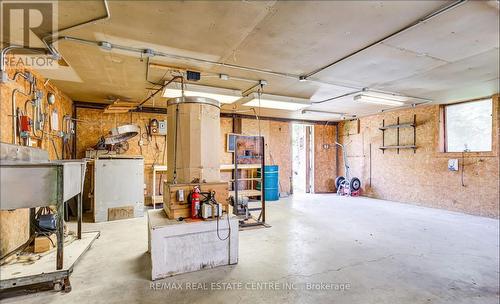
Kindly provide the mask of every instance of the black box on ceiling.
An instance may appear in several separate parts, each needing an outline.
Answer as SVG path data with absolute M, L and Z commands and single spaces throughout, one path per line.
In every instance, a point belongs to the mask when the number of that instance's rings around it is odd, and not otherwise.
M 194 81 L 199 81 L 201 77 L 201 76 L 200 72 L 191 71 L 187 71 L 187 80 Z

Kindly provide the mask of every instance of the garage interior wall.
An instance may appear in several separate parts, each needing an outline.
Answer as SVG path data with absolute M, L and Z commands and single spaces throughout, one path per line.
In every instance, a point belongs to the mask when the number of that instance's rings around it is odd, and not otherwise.
M 259 135 L 259 124 L 260 126 L 260 134 L 265 137 L 266 145 L 265 161 L 267 165 L 279 165 L 279 174 L 280 192 L 291 193 L 292 165 L 292 149 L 291 145 L 292 139 L 292 122 L 270 120 L 244 119 L 241 122 L 242 135 Z M 77 108 L 76 113 L 79 120 L 77 131 L 77 158 L 85 157 L 85 150 L 95 145 L 100 137 L 105 135 L 113 127 L 129 123 L 138 124 L 143 132 L 150 119 L 155 118 L 159 120 L 166 119 L 166 114 L 142 113 L 137 112 L 120 114 L 104 114 L 103 110 L 95 109 Z M 334 184 L 335 176 L 335 125 L 315 125 L 315 149 L 314 153 L 315 163 L 315 192 L 335 192 Z M 152 187 L 152 165 L 157 157 L 159 164 L 166 164 L 166 155 L 163 163 L 163 152 L 166 145 L 164 136 L 153 136 L 152 142 L 141 150 L 138 144 L 139 138 L 134 138 L 129 141 L 129 149 L 124 155 L 144 155 L 145 167 L 146 203 L 149 203 Z M 221 141 L 219 146 L 220 164 L 231 164 L 233 155 L 226 151 L 226 134 L 233 132 L 233 118 L 221 117 Z M 227 181 L 231 179 L 231 172 L 221 172 L 221 179 Z M 323 143 L 327 143 L 332 147 L 329 149 L 323 149 Z M 160 175 L 157 179 L 157 194 L 159 191 Z M 164 174 L 162 180 L 166 180 Z
M 0 255 L 3 255 L 18 247 L 27 241 L 29 237 L 29 209 L 19 209 L 11 211 L 0 211 Z M 43 105 L 48 107 L 43 110 L 44 112 L 50 113 L 57 108 L 59 120 L 59 127 L 61 128 L 64 115 L 72 115 L 72 109 L 73 103 L 71 99 L 58 89 L 49 83 L 44 84 L 45 79 L 36 72 L 30 69 L 21 68 L 15 69 L 11 67 L 7 67 L 8 76 L 11 80 L 16 72 L 29 72 L 33 74 L 37 82 L 37 88 L 43 92 Z M 0 112 L 0 142 L 13 143 L 12 130 L 12 93 L 16 88 L 23 92 L 29 92 L 29 85 L 23 77 L 18 77 L 16 82 L 10 81 L 6 83 L 0 83 L 0 95 L 1 99 Z M 48 151 L 49 159 L 56 159 L 62 157 L 63 145 L 61 137 L 56 137 L 53 131 L 49 131 L 49 123 L 45 123 L 45 131 L 49 133 L 44 135 L 39 147 Z M 28 98 L 16 92 L 16 106 L 24 110 L 24 106 Z M 51 106 L 47 106 L 46 97 L 49 92 L 54 94 L 56 98 L 55 104 Z M 27 111 L 31 111 L 29 103 Z M 54 141 L 54 145 L 52 144 L 51 137 Z
M 280 192 L 285 193 L 291 193 L 292 187 L 292 126 L 293 122 L 288 122 L 260 119 L 260 134 L 265 137 L 266 146 L 265 157 L 266 165 L 279 165 L 279 184 Z M 314 192 L 319 193 L 336 192 L 334 182 L 336 175 L 335 148 L 336 128 L 335 124 L 314 124 Z M 221 158 L 221 164 L 228 164 L 232 163 L 232 153 L 226 152 L 226 134 L 232 132 L 233 118 L 221 118 Z M 259 135 L 259 121 L 255 119 L 242 119 L 241 123 L 242 135 Z M 229 180 L 231 175 L 223 174 L 220 176 L 225 180 Z M 329 148 L 325 149 L 323 144 L 328 144 Z
M 314 126 L 314 179 L 314 193 L 324 193 L 335 192 L 335 180 L 337 176 L 337 165 L 336 154 L 338 150 L 335 143 L 337 136 L 336 134 L 338 126 L 326 123 L 323 125 L 318 124 Z
M 363 194 L 370 197 L 456 211 L 495 218 L 499 218 L 499 180 L 500 176 L 499 157 L 499 94 L 492 97 L 493 109 L 492 152 L 444 153 L 439 138 L 441 122 L 440 117 L 441 105 L 433 105 L 411 109 L 388 112 L 359 119 L 359 132 L 356 121 L 339 123 L 340 141 L 347 146 L 348 163 L 351 169 L 351 175 L 361 179 Z M 416 153 L 411 150 L 400 150 L 399 155 L 395 150 L 386 150 L 384 154 L 379 148 L 382 144 L 382 132 L 380 128 L 384 119 L 386 125 L 395 124 L 398 116 L 401 123 L 413 122 L 413 114 L 416 114 Z M 402 144 L 412 142 L 413 129 L 400 129 L 400 139 Z M 459 159 L 460 171 L 448 171 L 448 159 Z M 386 135 L 386 145 L 394 144 L 396 130 L 387 130 Z M 461 182 L 462 166 L 464 166 L 464 187 Z M 342 157 L 340 157 L 339 167 L 344 175 Z
M 76 116 L 79 121 L 76 134 L 77 142 L 76 148 L 77 152 L 76 158 L 83 158 L 87 149 L 95 146 L 101 136 L 106 136 L 111 129 L 126 124 L 135 124 L 139 126 L 142 134 L 146 134 L 146 127 L 151 119 L 163 120 L 167 120 L 167 115 L 163 114 L 136 112 L 116 114 L 105 114 L 103 110 L 99 109 L 76 108 Z M 129 149 L 122 155 L 142 155 L 144 158 L 145 200 L 145 204 L 150 204 L 150 197 L 152 193 L 152 165 L 155 163 L 159 165 L 166 165 L 166 136 L 153 136 L 150 143 L 146 138 L 142 138 L 145 145 L 139 146 L 140 134 L 129 141 Z M 157 175 L 156 195 L 163 191 L 162 187 L 159 187 L 160 182 L 166 178 L 166 174 Z

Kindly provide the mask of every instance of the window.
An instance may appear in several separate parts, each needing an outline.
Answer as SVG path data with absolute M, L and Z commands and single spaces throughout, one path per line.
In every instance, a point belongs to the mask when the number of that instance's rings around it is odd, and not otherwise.
M 492 99 L 485 99 L 477 101 L 448 105 L 444 107 L 445 123 L 445 152 L 461 152 L 466 151 L 475 152 L 492 150 Z

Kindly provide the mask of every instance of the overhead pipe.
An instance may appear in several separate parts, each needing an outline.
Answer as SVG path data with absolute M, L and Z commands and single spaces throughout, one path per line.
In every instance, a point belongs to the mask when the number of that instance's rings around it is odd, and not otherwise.
M 14 80 L 18 74 L 22 74 L 22 72 L 16 72 L 16 73 L 12 79 L 9 78 L 7 74 L 6 67 L 6 57 L 10 51 L 17 50 L 15 49 L 20 49 L 35 53 L 47 54 L 47 50 L 46 50 L 42 48 L 27 48 L 20 45 L 10 45 L 10 46 L 3 48 L 0 53 L 0 83 L 6 82 L 10 80 Z
M 52 55 L 54 59 L 60 60 L 61 56 L 57 50 L 54 46 L 54 43 L 61 39 L 57 35 L 60 33 L 68 30 L 77 28 L 85 25 L 103 20 L 108 20 L 111 16 L 107 0 L 103 0 L 104 5 L 105 9 L 105 15 L 88 20 L 59 30 L 55 32 L 49 34 L 42 38 L 43 42 Z
M 106 12 L 104 16 L 99 17 L 74 25 L 67 27 L 45 36 L 42 40 L 45 45 L 54 58 L 59 59 L 62 57 L 61 56 L 53 44 L 60 40 L 70 41 L 95 45 L 100 46 L 101 41 L 94 41 L 67 36 L 58 36 L 54 38 L 59 33 L 98 21 L 110 19 L 111 15 L 107 0 L 103 0 Z M 172 54 L 151 50 L 150 54 L 154 56 L 160 56 L 178 60 L 183 60 L 190 61 L 235 69 L 252 72 L 254 72 L 293 79 L 301 81 L 304 80 L 301 75 L 297 75 L 289 73 L 272 71 L 264 69 L 255 68 L 215 61 L 191 57 Z M 115 48 L 128 51 L 137 52 L 144 54 L 145 49 L 136 48 L 113 44 L 108 44 Z M 359 87 L 330 83 L 315 79 L 310 79 L 311 81 L 348 88 L 359 88 Z M 234 79 L 247 81 L 247 79 L 242 78 L 230 77 Z
M 235 65 L 208 60 L 172 54 L 151 50 L 151 54 L 154 56 L 159 56 L 179 60 L 193 61 L 198 63 L 202 63 L 231 68 L 260 73 L 264 73 L 272 75 L 294 79 L 300 79 L 302 76 L 285 73 L 277 72 Z M 108 48 L 115 49 L 143 54 L 145 49 L 115 44 L 103 41 L 97 41 L 67 36 L 62 36 L 58 39 L 79 43 L 96 46 L 103 48 Z M 370 90 L 365 87 L 358 87 L 331 83 L 318 80 L 311 80 L 315 82 L 347 88 L 351 89 L 355 89 L 358 91 L 348 94 L 330 98 L 316 103 L 321 103 L 364 91 Z M 379 90 L 371 89 L 371 91 L 395 95 L 403 95 L 391 92 L 386 92 Z M 254 88 L 265 81 L 259 80 L 260 83 L 249 89 Z M 415 99 L 422 99 L 424 98 L 408 96 Z
M 326 121 L 313 120 L 309 120 L 290 118 L 275 117 L 267 116 L 258 116 L 260 120 L 264 120 L 284 122 L 294 123 L 307 124 L 324 125 Z M 234 118 L 249 119 L 253 119 L 257 120 L 256 116 L 254 115 L 241 114 L 237 113 L 227 112 L 221 112 L 220 115 L 221 118 Z M 335 125 L 339 122 L 333 121 L 329 121 L 329 124 Z
M 9 80 L 6 73 L 5 63 L 6 55 L 11 51 L 17 49 L 21 49 L 30 51 L 34 52 L 47 53 L 47 50 L 50 54 L 54 59 L 58 60 L 62 57 L 54 46 L 54 43 L 61 39 L 58 35 L 54 40 L 54 36 L 64 31 L 75 28 L 80 27 L 84 25 L 102 20 L 108 19 L 111 17 L 107 0 L 103 0 L 106 12 L 105 16 L 100 17 L 85 21 L 75 25 L 70 26 L 49 34 L 45 36 L 41 39 L 47 49 L 34 48 L 27 47 L 19 45 L 11 45 L 2 49 L 0 55 L 0 82 L 5 82 Z
M 281 77 L 285 77 L 298 80 L 300 76 L 292 74 L 261 69 L 242 66 L 209 60 L 186 56 L 178 55 L 152 50 L 152 55 L 157 56 L 165 57 L 173 59 L 180 60 L 190 61 L 198 63 L 207 64 L 224 67 L 242 70 L 246 71 L 262 73 Z M 68 36 L 62 36 L 57 40 L 63 40 L 94 45 L 102 47 L 102 43 L 105 41 L 96 41 L 74 37 Z M 122 45 L 107 43 L 112 48 L 128 51 L 135 52 L 143 54 L 144 50 L 143 48 L 138 48 L 130 47 Z
M 300 75 L 291 74 L 291 73 L 278 72 L 256 68 L 237 65 L 192 57 L 173 54 L 152 50 L 149 51 L 152 56 L 158 56 L 178 60 L 188 61 L 200 64 L 206 64 L 223 67 L 240 70 L 270 75 L 289 79 L 300 80 Z M 117 44 L 113 44 L 105 41 L 97 41 L 91 40 L 68 36 L 60 36 L 57 40 L 61 40 L 78 43 L 96 46 L 103 48 L 115 49 L 143 54 L 145 49 L 126 46 Z M 330 85 L 352 89 L 363 89 L 360 87 L 327 82 L 316 79 L 310 79 L 310 81 Z M 246 79 L 242 78 L 231 77 L 232 79 L 250 81 Z
M 379 44 L 408 30 L 439 15 L 450 10 L 459 6 L 467 2 L 467 0 L 460 0 L 452 3 L 412 23 L 395 32 L 384 37 L 374 42 L 343 57 L 335 61 L 317 69 L 307 74 L 299 76 L 301 80 L 306 80 L 310 77 L 343 61 L 367 49 Z
M 6 71 L 6 66 L 5 68 L 6 63 L 5 62 L 6 56 L 11 50 L 18 49 L 22 49 L 23 47 L 19 45 L 12 45 L 2 49 L 0 55 L 0 74 L 1 72 L 0 79 L 1 77 L 0 82 L 6 82 L 9 80 Z
M 248 67 L 209 60 L 172 54 L 150 50 L 151 55 L 156 56 L 160 56 L 178 60 L 183 60 L 229 68 L 252 72 L 260 73 L 302 81 L 307 80 L 320 83 L 353 89 L 365 90 L 366 88 L 349 85 L 332 83 L 310 78 L 312 76 L 327 68 L 332 66 L 364 50 L 382 42 L 415 26 L 468 1 L 466 0 L 460 0 L 436 11 L 396 32 L 381 39 L 330 64 L 305 75 L 297 75 L 289 73 L 272 71 L 263 69 Z M 103 20 L 109 19 L 111 16 L 107 0 L 103 0 L 106 12 L 104 16 L 98 17 L 60 30 L 54 33 L 49 34 L 42 39 L 47 48 L 54 58 L 60 58 L 60 55 L 53 44 L 59 40 L 63 40 L 87 44 L 102 47 L 104 41 L 95 41 L 67 36 L 58 36 L 54 38 L 54 36 L 64 31 L 82 26 L 91 23 Z M 114 44 L 105 43 L 113 48 L 144 54 L 145 49 L 137 48 Z M 2 49 L 1 59 L 2 71 L 4 71 L 4 56 L 10 50 L 8 46 L 6 53 Z M 344 96 L 337 96 L 321 102 L 324 102 L 343 97 Z
M 147 64 L 146 73 L 146 81 L 154 85 L 163 85 L 160 83 L 156 83 L 149 80 L 149 71 L 150 67 L 161 69 L 171 70 L 172 71 L 176 71 L 176 70 L 180 72 L 187 70 L 183 68 L 178 68 L 170 66 L 154 63 L 150 63 L 150 58 L 153 56 L 149 56 L 147 57 L 146 58 L 146 66 Z M 202 72 L 201 76 L 204 78 L 217 78 L 225 81 L 226 80 L 233 80 L 247 82 L 258 82 L 259 80 L 252 79 L 240 77 L 232 76 L 225 74 L 215 73 L 211 73 L 207 72 L 206 74 Z M 226 79 L 223 78 L 223 76 L 226 76 Z

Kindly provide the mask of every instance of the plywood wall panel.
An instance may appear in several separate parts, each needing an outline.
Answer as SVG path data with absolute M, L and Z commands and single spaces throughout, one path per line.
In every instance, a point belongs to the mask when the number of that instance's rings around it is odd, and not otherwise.
M 129 140 L 129 150 L 123 154 L 128 155 L 143 155 L 145 164 L 145 171 L 144 173 L 146 188 L 145 194 L 148 198 L 152 193 L 152 164 L 166 165 L 167 158 L 166 147 L 166 136 L 152 136 L 150 143 L 146 138 L 146 125 L 149 124 L 150 119 L 167 120 L 166 114 L 158 114 L 134 112 L 118 114 L 105 114 L 102 110 L 94 109 L 78 108 L 77 111 L 78 124 L 77 129 L 77 157 L 84 157 L 86 149 L 93 147 L 101 136 L 105 136 L 114 127 L 130 123 L 138 125 L 141 129 L 141 134 Z M 156 193 L 159 194 L 162 190 L 159 183 L 167 177 L 162 174 L 157 175 Z M 145 145 L 141 147 L 138 143 L 142 136 Z
M 347 145 L 348 159 L 352 175 L 359 177 L 362 181 L 364 194 L 371 197 L 391 200 L 491 217 L 499 217 L 499 186 L 500 172 L 498 150 L 499 101 L 498 95 L 494 97 L 493 142 L 493 151 L 485 153 L 466 153 L 462 162 L 462 153 L 443 153 L 439 142 L 440 114 L 440 106 L 435 105 L 412 109 L 397 111 L 361 118 L 361 133 L 353 135 L 346 130 L 344 122 L 340 124 L 340 140 Z M 418 148 L 415 153 L 411 150 L 401 150 L 399 154 L 393 149 L 383 153 L 379 148 L 382 144 L 382 133 L 379 129 L 384 118 L 386 124 L 395 124 L 398 116 L 401 122 L 411 122 L 415 113 L 417 118 L 416 141 Z M 464 179 L 465 187 L 461 183 L 461 172 L 450 172 L 447 168 L 448 158 L 459 158 L 460 166 L 465 165 Z M 401 143 L 411 143 L 413 136 L 411 129 L 401 132 Z M 396 138 L 394 133 L 386 132 L 386 145 Z M 370 170 L 370 143 L 371 147 L 371 173 Z M 340 160 L 341 167 L 343 172 L 342 158 Z
M 290 123 L 286 122 L 270 121 L 269 124 L 269 132 L 266 148 L 269 159 L 268 165 L 279 165 L 279 184 L 280 192 L 291 193 L 292 165 L 292 127 Z
M 7 253 L 21 245 L 27 241 L 29 237 L 29 209 L 19 209 L 12 211 L 0 211 L 0 255 Z M 59 127 L 62 128 L 63 116 L 72 114 L 72 103 L 71 99 L 58 89 L 49 83 L 45 83 L 45 79 L 35 71 L 20 66 L 16 68 L 7 67 L 9 78 L 13 79 L 15 72 L 24 72 L 28 71 L 34 74 L 37 81 L 37 89 L 43 91 L 43 100 L 44 112 L 50 113 L 57 108 L 59 119 Z M 18 80 L 0 84 L 0 141 L 13 144 L 12 119 L 12 94 L 15 89 L 25 92 L 29 92 L 29 84 L 22 78 L 18 76 Z M 62 158 L 63 143 L 60 137 L 55 136 L 55 132 L 50 131 L 48 121 L 45 126 L 45 134 L 38 147 L 48 151 L 50 159 Z M 24 106 L 29 97 L 16 93 L 16 106 L 24 110 Z M 46 98 L 49 92 L 54 93 L 57 102 L 53 105 L 48 105 Z M 28 108 L 31 112 L 29 104 Z
M 337 149 L 335 144 L 336 136 L 336 127 L 333 125 L 328 125 L 315 125 L 314 128 L 314 192 L 318 193 L 331 192 L 335 192 L 336 164 L 336 155 Z
M 220 126 L 220 146 L 222 147 L 220 150 L 220 163 L 223 164 L 232 164 L 233 162 L 233 155 L 231 152 L 227 152 L 227 147 L 226 142 L 228 133 L 232 133 L 232 118 L 221 118 L 220 121 L 221 125 Z
M 233 153 L 227 151 L 227 134 L 232 133 L 233 129 L 233 118 L 226 118 L 222 117 L 220 120 L 221 124 L 220 129 L 220 144 L 222 148 L 220 150 L 220 165 L 229 164 L 233 164 Z M 231 171 L 221 171 L 221 180 L 228 181 L 232 179 L 232 175 Z
M 261 135 L 265 137 L 266 145 L 266 164 L 275 164 L 279 166 L 280 191 L 289 193 L 291 189 L 292 165 L 291 139 L 292 137 L 291 122 L 249 119 L 242 119 L 242 135 L 259 135 L 259 129 Z M 78 124 L 77 133 L 78 140 L 77 147 L 78 157 L 83 156 L 85 149 L 94 145 L 99 137 L 106 134 L 110 128 L 127 123 L 137 123 L 143 127 L 151 118 L 166 119 L 166 116 L 142 113 L 112 114 L 104 114 L 102 110 L 88 109 L 77 109 L 77 118 L 84 121 Z M 315 167 L 315 191 L 320 192 L 334 192 L 335 169 L 335 125 L 316 125 L 315 157 L 318 163 Z M 232 132 L 232 118 L 221 118 L 220 137 L 221 148 L 219 153 L 221 164 L 231 164 L 233 155 L 226 151 L 226 134 Z M 155 146 L 143 147 L 142 155 L 144 155 L 146 164 L 145 171 L 146 195 L 151 194 L 151 166 L 155 157 Z M 139 138 L 134 138 L 129 143 L 131 148 L 126 154 L 141 154 L 137 144 Z M 231 172 L 224 172 L 220 175 L 222 180 L 231 180 Z M 329 143 L 331 148 L 326 150 L 322 147 L 324 143 Z M 158 142 L 161 150 L 164 141 L 159 137 Z
M 267 120 L 247 119 L 242 119 L 242 133 L 245 135 L 250 135 L 255 136 L 259 135 L 264 136 L 265 144 L 265 161 L 266 165 L 279 165 L 279 182 L 280 192 L 290 193 L 291 189 L 292 165 L 292 136 L 291 123 Z

